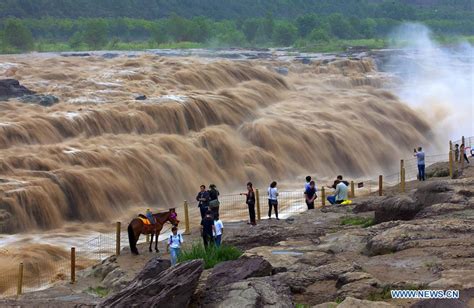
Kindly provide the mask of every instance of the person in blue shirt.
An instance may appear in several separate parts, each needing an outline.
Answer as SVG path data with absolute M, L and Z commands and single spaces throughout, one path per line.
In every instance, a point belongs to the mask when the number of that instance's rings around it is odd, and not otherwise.
M 317 193 L 316 195 L 317 189 L 314 181 L 310 181 L 309 186 L 305 192 L 305 199 L 308 209 L 308 210 L 313 209 L 314 209 L 314 204 L 316 197 L 317 199 Z
M 418 177 L 419 181 L 425 181 L 425 154 L 422 149 L 422 147 L 418 147 L 418 149 L 414 149 L 415 154 L 413 155 L 417 158 L 418 172 Z
M 310 187 L 310 183 L 312 178 L 310 177 L 312 176 L 306 176 L 305 180 L 306 179 L 305 187 L 304 191 L 306 192 Z

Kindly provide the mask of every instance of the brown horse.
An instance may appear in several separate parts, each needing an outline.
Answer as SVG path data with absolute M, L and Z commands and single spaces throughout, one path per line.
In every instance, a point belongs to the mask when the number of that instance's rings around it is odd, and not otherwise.
M 147 218 L 143 215 L 139 215 L 139 217 L 132 220 L 128 226 L 128 234 L 131 252 L 136 255 L 140 254 L 139 253 L 136 244 L 139 238 L 140 234 L 151 234 L 151 239 L 149 249 L 150 252 L 152 252 L 152 246 L 154 234 L 156 238 L 155 243 L 155 251 L 159 253 L 158 246 L 158 238 L 160 233 L 164 225 L 168 220 L 173 226 L 177 226 L 179 223 L 175 209 L 173 208 L 166 212 L 161 213 L 153 214 L 154 219 L 155 217 L 156 224 L 145 224 L 141 218 Z

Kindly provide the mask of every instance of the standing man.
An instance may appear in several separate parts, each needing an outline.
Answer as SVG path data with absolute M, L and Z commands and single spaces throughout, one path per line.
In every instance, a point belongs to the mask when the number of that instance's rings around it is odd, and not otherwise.
M 309 186 L 305 192 L 305 199 L 308 209 L 308 210 L 313 209 L 314 209 L 314 204 L 316 197 L 317 199 L 317 193 L 316 195 L 317 190 L 314 181 L 310 181 Z
M 182 235 L 177 233 L 178 228 L 174 226 L 171 230 L 172 230 L 172 234 L 170 236 L 169 241 L 168 239 L 167 251 L 170 251 L 171 263 L 172 266 L 176 265 L 178 256 L 180 252 L 181 244 L 183 243 L 183 239 Z
M 419 181 L 425 181 L 425 154 L 422 149 L 422 147 L 418 147 L 418 149 L 414 149 L 415 154 L 413 155 L 417 158 L 418 170 L 418 177 Z
M 304 179 L 306 179 L 304 191 L 306 192 L 310 187 L 310 183 L 312 178 L 310 177 L 312 176 L 306 176 L 306 178 Z
M 207 211 L 208 211 L 209 201 L 209 193 L 210 192 L 206 191 L 206 187 L 205 185 L 201 185 L 200 187 L 200 191 L 197 196 L 196 199 L 198 202 L 198 206 L 200 210 L 202 220 L 205 216 Z
M 208 210 L 204 218 L 201 222 L 201 234 L 203 239 L 204 247 L 207 248 L 209 244 L 213 244 L 214 243 L 214 239 L 213 235 L 215 231 L 214 220 L 212 216 L 212 214 L 210 210 Z

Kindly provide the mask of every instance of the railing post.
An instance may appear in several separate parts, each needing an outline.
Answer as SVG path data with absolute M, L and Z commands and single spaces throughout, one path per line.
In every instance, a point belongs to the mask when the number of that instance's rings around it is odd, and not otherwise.
M 121 242 L 120 244 L 121 238 L 121 222 L 116 222 L 116 251 L 115 255 L 118 256 L 120 255 L 120 250 Z
M 454 174 L 453 173 L 453 150 L 450 150 L 449 153 L 449 176 L 452 180 Z
M 383 175 L 379 175 L 379 196 L 383 196 Z
M 321 190 L 321 199 L 322 197 L 321 202 L 323 208 L 326 204 L 326 200 L 325 191 L 324 185 Z
M 464 168 L 464 161 L 465 161 L 464 157 L 465 151 L 465 146 L 463 142 L 462 144 L 464 145 L 460 147 L 460 149 L 459 158 L 461 166 L 461 170 L 465 169 Z M 462 137 L 463 139 L 464 141 L 464 136 Z
M 185 235 L 189 235 L 191 233 L 190 230 L 189 214 L 188 209 L 188 204 L 186 200 L 185 199 L 183 207 L 184 205 L 185 222 L 185 229 L 184 233 Z
M 75 283 L 75 276 L 76 258 L 76 254 L 75 247 L 71 247 L 71 279 L 70 283 L 73 284 Z
M 402 168 L 401 181 L 401 192 L 404 193 L 405 191 L 405 168 Z
M 20 263 L 19 266 L 18 278 L 17 285 L 17 296 L 21 295 L 22 294 L 23 276 L 23 263 Z
M 261 213 L 260 202 L 259 193 L 259 189 L 256 189 L 255 195 L 256 197 L 257 216 L 257 220 L 260 221 L 261 219 Z
M 450 151 L 453 150 L 453 145 L 451 139 L 449 142 L 449 149 Z
M 351 198 L 355 198 L 355 188 L 354 181 L 351 181 L 350 185 L 351 193 Z
M 404 191 L 403 184 L 403 176 L 404 164 L 404 160 L 402 160 L 404 159 L 400 160 L 400 185 L 399 183 L 400 187 L 398 188 L 400 188 L 400 192 L 403 192 Z

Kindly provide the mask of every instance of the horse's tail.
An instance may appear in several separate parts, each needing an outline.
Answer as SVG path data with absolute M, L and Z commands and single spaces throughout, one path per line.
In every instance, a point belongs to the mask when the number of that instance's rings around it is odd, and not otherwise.
M 132 225 L 133 220 L 128 226 L 128 234 L 130 249 L 133 254 L 137 255 L 139 254 L 138 250 L 136 246 L 137 241 L 136 238 Z

